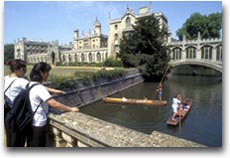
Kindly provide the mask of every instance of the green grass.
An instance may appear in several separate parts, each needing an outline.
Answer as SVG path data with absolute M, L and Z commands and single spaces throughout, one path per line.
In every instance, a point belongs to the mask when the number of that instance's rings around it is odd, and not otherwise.
M 56 66 L 51 68 L 53 69 L 50 71 L 50 75 L 48 79 L 48 81 L 52 81 L 55 78 L 59 78 L 63 80 L 77 78 L 83 78 L 89 76 L 93 75 L 92 74 L 97 72 L 100 71 L 101 68 L 99 67 L 85 67 L 67 66 Z M 4 66 L 4 76 L 10 74 L 10 70 L 8 66 Z M 33 66 L 29 65 L 27 67 L 27 71 L 26 75 L 29 79 L 29 75 L 31 71 Z M 114 68 L 106 68 L 106 70 L 113 70 Z M 117 69 L 124 69 L 122 68 L 115 68 Z

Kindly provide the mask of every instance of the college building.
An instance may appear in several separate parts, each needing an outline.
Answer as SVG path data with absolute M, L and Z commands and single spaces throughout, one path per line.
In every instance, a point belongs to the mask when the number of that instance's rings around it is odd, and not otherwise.
M 46 42 L 40 41 L 28 40 L 25 38 L 15 41 L 14 46 L 15 46 L 14 57 L 17 59 L 22 59 L 30 63 L 36 63 L 42 61 L 52 64 L 63 63 L 61 64 L 68 65 L 71 63 L 99 63 L 104 61 L 110 57 L 117 59 L 119 52 L 120 43 L 123 36 L 133 31 L 132 25 L 134 25 L 137 20 L 142 17 L 152 15 L 159 20 L 159 29 L 162 29 L 163 27 L 168 28 L 168 21 L 166 16 L 162 12 L 152 13 L 152 8 L 151 4 L 147 7 L 143 7 L 139 8 L 139 12 L 137 13 L 127 7 L 126 11 L 122 17 L 115 19 L 109 19 L 109 35 L 102 34 L 100 21 L 96 18 L 94 22 L 92 27 L 92 31 L 86 32 L 87 33 L 82 32 L 81 37 L 77 28 L 73 32 L 74 41 L 68 44 L 64 45 L 59 45 L 58 41 Z M 177 58 L 181 58 L 181 53 L 183 50 L 191 52 L 200 51 L 200 43 L 204 40 L 198 37 L 197 41 L 189 41 L 185 39 L 182 41 L 173 41 L 171 37 L 171 33 L 169 31 L 168 34 L 165 38 L 165 42 L 169 49 L 172 59 Z M 214 50 L 211 48 L 218 49 L 218 57 L 222 58 L 222 39 L 214 39 L 212 40 L 206 40 L 205 44 L 207 47 L 201 49 Z

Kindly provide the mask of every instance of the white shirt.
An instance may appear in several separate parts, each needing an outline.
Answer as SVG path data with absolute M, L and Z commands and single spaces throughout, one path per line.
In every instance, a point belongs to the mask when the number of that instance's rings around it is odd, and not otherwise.
M 181 101 L 176 98 L 173 98 L 173 100 L 172 107 L 176 107 L 177 108 L 181 102 Z
M 32 109 L 34 112 L 37 108 L 39 106 L 38 110 L 36 112 L 33 119 L 33 126 L 44 126 L 46 124 L 47 120 L 47 115 L 49 111 L 49 105 L 44 101 L 46 101 L 52 97 L 50 93 L 47 90 L 42 84 L 38 84 L 40 85 L 35 85 L 30 91 L 30 100 Z M 32 82 L 31 81 L 30 86 L 37 83 L 39 82 Z M 40 106 L 39 105 L 42 101 L 43 102 Z
M 4 79 L 4 92 L 8 87 L 8 89 L 5 93 L 5 94 L 11 101 L 12 102 L 13 102 L 15 98 L 21 91 L 21 90 L 26 88 L 26 86 L 29 82 L 29 81 L 23 78 L 15 77 L 5 76 Z M 11 82 L 12 84 L 10 87 Z M 11 104 L 10 106 L 12 106 Z

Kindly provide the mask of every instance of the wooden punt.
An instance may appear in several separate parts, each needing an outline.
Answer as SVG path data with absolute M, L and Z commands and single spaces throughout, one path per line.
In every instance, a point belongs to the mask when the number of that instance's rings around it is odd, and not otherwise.
M 179 114 L 180 115 L 176 116 L 176 121 L 172 120 L 172 118 L 173 114 L 171 114 L 167 121 L 167 124 L 172 126 L 176 126 L 180 124 L 178 123 L 182 123 L 182 122 L 185 118 L 189 112 L 191 108 L 192 104 L 192 99 L 186 99 L 184 100 L 187 105 L 187 108 L 183 110 L 181 108 L 178 112 Z
M 128 99 L 128 98 L 125 100 L 121 98 L 117 98 L 107 97 L 102 99 L 104 100 L 103 101 L 110 103 L 116 103 L 131 104 L 146 105 L 152 105 L 159 106 L 166 105 L 167 103 L 167 101 L 152 100 L 146 99 Z

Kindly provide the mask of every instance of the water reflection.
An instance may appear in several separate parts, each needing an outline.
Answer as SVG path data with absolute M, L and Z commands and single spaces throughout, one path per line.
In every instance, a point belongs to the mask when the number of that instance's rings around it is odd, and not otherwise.
M 150 134 L 155 130 L 168 134 L 183 138 L 209 146 L 218 147 L 222 146 L 222 83 L 216 77 L 182 76 L 176 76 L 170 77 L 163 83 L 163 99 L 168 101 L 167 106 L 159 107 L 154 106 L 132 105 L 127 105 L 107 103 L 100 101 L 93 104 L 89 105 L 82 109 L 83 112 L 101 119 L 120 125 L 145 133 Z M 183 98 L 193 98 L 193 106 L 189 114 L 180 127 L 171 127 L 166 125 L 166 121 L 172 112 L 171 105 L 173 96 L 177 93 L 180 93 Z M 153 95 L 157 85 L 157 83 L 141 83 L 141 84 L 118 93 L 114 95 L 114 97 L 141 98 L 146 97 L 153 99 Z M 158 99 L 156 95 L 154 99 Z

